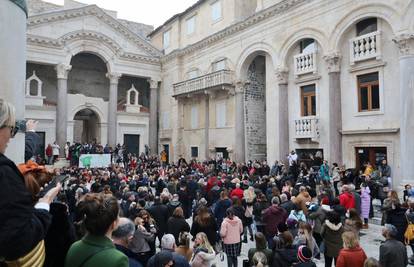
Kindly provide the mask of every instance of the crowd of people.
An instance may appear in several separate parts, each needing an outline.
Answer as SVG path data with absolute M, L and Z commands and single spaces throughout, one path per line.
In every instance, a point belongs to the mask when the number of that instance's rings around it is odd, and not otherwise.
M 367 163 L 361 171 L 342 168 L 335 163 L 331 166 L 319 155 L 308 165 L 302 162 L 293 150 L 286 159 L 286 163 L 276 162 L 270 166 L 264 161 L 253 161 L 238 163 L 225 159 L 213 159 L 203 162 L 193 159 L 188 161 L 182 157 L 175 163 L 166 162 L 165 157 L 144 153 L 139 156 L 115 153 L 116 161 L 108 168 L 80 169 L 76 164 L 51 171 L 31 161 L 17 166 L 4 155 L 9 139 L 16 135 L 13 107 L 0 99 L 0 221 L 0 264 L 6 266 L 58 266 L 77 267 L 100 266 L 197 267 L 222 266 L 225 258 L 229 267 L 238 266 L 241 260 L 244 266 L 300 267 L 316 266 L 315 262 L 324 257 L 325 267 L 360 267 L 365 266 L 402 267 L 414 262 L 407 257 L 407 244 L 414 250 L 414 190 L 407 186 L 402 200 L 392 188 L 391 171 L 385 159 L 377 166 Z M 382 204 L 384 241 L 379 248 L 379 259 L 368 258 L 360 243 L 361 231 L 368 228 L 369 219 L 374 214 L 372 199 L 379 199 Z M 248 251 L 247 259 L 241 257 L 241 248 L 250 241 L 256 242 Z M 66 177 L 62 183 L 54 182 L 53 177 Z

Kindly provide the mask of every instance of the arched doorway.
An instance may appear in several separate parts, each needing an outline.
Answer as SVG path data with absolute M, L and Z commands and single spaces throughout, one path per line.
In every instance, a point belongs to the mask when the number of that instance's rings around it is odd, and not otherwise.
M 92 109 L 86 108 L 77 112 L 74 117 L 74 125 L 73 138 L 73 142 L 84 143 L 94 143 L 92 142 L 100 143 L 101 138 L 100 133 L 100 120 L 98 115 Z
M 262 55 L 257 55 L 250 64 L 247 70 L 247 79 L 249 82 L 245 90 L 245 109 L 244 107 L 245 115 L 246 153 L 246 159 L 251 160 L 263 160 L 267 158 L 266 111 L 266 56 Z

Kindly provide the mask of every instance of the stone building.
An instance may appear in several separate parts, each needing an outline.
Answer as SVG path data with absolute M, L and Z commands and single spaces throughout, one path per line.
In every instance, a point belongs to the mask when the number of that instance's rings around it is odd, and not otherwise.
M 366 160 L 374 164 L 386 157 L 393 170 L 394 184 L 410 181 L 414 168 L 409 159 L 414 153 L 414 119 L 409 115 L 414 106 L 414 0 L 344 0 L 338 1 L 314 0 L 200 0 L 183 12 L 172 17 L 155 30 L 146 25 L 117 19 L 116 12 L 104 10 L 94 5 L 87 6 L 71 0 L 66 0 L 63 7 L 36 0 L 29 0 L 29 16 L 27 22 L 27 58 L 25 100 L 25 117 L 40 120 L 39 131 L 45 134 L 45 144 L 57 139 L 61 145 L 66 141 L 89 141 L 96 139 L 102 143 L 121 143 L 138 144 L 133 151 L 141 151 L 147 143 L 155 153 L 165 149 L 171 160 L 177 160 L 180 155 L 202 159 L 223 155 L 237 161 L 253 159 L 284 160 L 289 151 L 294 150 L 305 160 L 319 151 L 331 163 L 345 164 L 347 168 L 360 167 Z

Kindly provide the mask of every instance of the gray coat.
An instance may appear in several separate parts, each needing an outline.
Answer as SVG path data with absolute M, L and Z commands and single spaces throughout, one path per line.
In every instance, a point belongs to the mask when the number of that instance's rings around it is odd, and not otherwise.
M 320 234 L 322 229 L 322 226 L 325 221 L 326 217 L 326 212 L 327 212 L 321 205 L 316 211 L 309 214 L 308 217 L 308 218 L 313 220 L 314 222 L 313 232 Z
M 149 245 L 149 242 L 151 242 L 155 240 L 155 234 L 152 233 L 142 229 L 141 230 L 139 226 L 138 228 L 135 232 L 133 238 L 129 244 L 129 248 L 132 252 L 137 253 L 141 253 L 150 251 L 151 249 Z
M 408 263 L 407 252 L 406 248 L 403 243 L 397 240 L 393 239 L 389 239 L 384 242 L 380 246 L 379 260 L 382 267 L 406 267 Z

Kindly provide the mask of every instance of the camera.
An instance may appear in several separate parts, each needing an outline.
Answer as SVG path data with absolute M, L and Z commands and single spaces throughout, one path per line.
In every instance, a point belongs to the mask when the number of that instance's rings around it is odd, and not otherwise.
M 26 132 L 26 120 L 17 120 L 15 124 L 15 126 L 18 131 L 23 133 Z

